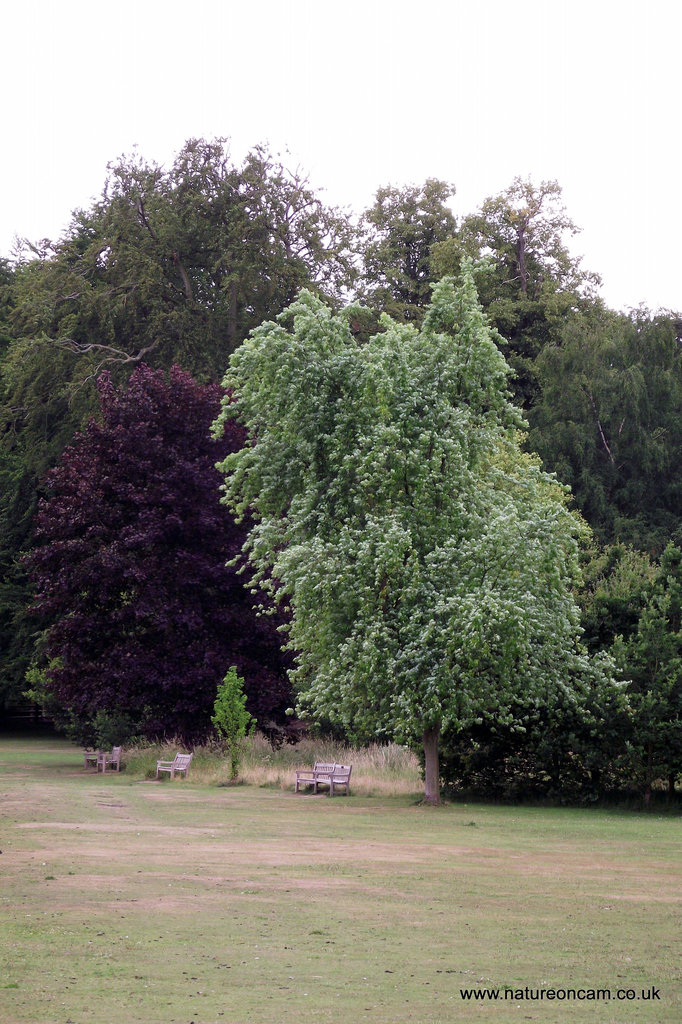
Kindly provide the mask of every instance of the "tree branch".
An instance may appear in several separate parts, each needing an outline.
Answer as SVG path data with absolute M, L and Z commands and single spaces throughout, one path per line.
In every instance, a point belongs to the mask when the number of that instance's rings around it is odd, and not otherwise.
M 583 389 L 589 400 L 591 405 L 602 442 L 612 464 L 615 466 L 615 461 L 605 436 L 599 417 L 592 393 L 589 389 L 583 388 Z
M 91 352 L 98 351 L 102 353 L 102 357 L 85 377 L 71 385 L 74 395 L 78 393 L 86 384 L 98 377 L 105 365 L 115 363 L 121 365 L 130 363 L 138 364 L 151 352 L 157 348 L 159 343 L 157 340 L 139 350 L 138 352 L 131 354 L 107 345 L 96 343 L 80 343 L 68 338 L 52 339 L 56 346 L 74 354 L 83 355 Z
M 190 280 L 186 270 L 183 264 L 180 260 L 177 253 L 173 251 L 172 255 L 173 261 L 177 268 L 183 283 L 184 294 L 188 301 L 193 301 L 193 292 Z
M 173 262 L 177 269 L 183 284 L 183 291 L 185 296 L 188 301 L 193 301 L 193 291 L 188 274 L 176 251 L 172 251 L 171 255 Z M 136 207 L 140 221 L 155 242 L 159 243 L 159 238 L 149 222 L 143 202 L 142 197 L 138 197 Z
M 98 343 L 81 343 L 69 338 L 54 338 L 54 344 L 76 354 L 83 354 L 97 350 L 109 353 L 102 362 L 133 363 L 140 362 L 146 354 L 158 347 L 158 340 L 154 342 L 133 354 L 128 353 L 110 346 Z
M 137 210 L 141 223 L 146 229 L 154 240 L 158 242 L 158 238 L 147 217 L 143 202 L 141 197 L 138 197 L 137 204 Z

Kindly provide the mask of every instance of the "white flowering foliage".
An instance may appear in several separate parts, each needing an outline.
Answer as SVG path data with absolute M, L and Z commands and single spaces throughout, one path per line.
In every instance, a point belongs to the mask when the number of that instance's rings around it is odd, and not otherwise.
M 264 324 L 234 353 L 224 383 L 234 398 L 226 400 L 215 429 L 234 416 L 248 429 L 248 443 L 224 462 L 226 504 L 235 512 L 253 517 L 247 553 L 259 579 L 277 578 L 291 607 L 290 646 L 298 654 L 294 676 L 303 709 L 341 724 L 352 734 L 419 738 L 428 730 L 465 725 L 487 710 L 507 719 L 519 692 L 547 701 L 579 674 L 591 671 L 578 642 L 578 613 L 569 589 L 577 573 L 577 536 L 582 526 L 567 508 L 565 491 L 521 448 L 525 424 L 510 398 L 508 366 L 480 307 L 469 267 L 459 283 L 445 278 L 434 287 L 432 303 L 420 331 L 384 318 L 381 331 L 363 347 L 352 335 L 353 308 L 335 314 L 306 291 L 276 321 Z

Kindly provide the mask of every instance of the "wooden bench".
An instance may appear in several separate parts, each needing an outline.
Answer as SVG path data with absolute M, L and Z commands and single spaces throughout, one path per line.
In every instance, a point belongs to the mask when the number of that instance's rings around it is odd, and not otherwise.
M 104 752 L 98 757 L 97 766 L 98 771 L 101 767 L 102 773 L 106 772 L 108 768 L 113 768 L 116 772 L 120 772 L 120 766 L 122 746 L 113 746 L 111 753 Z
M 296 771 L 296 792 L 298 792 L 301 784 L 313 785 L 313 791 L 317 793 L 321 784 L 329 787 L 329 795 L 334 796 L 335 791 L 339 792 L 342 788 L 348 796 L 352 766 L 335 763 L 316 763 L 312 771 Z
M 193 757 L 192 753 L 188 754 L 176 754 L 173 761 L 157 761 L 156 778 L 159 779 L 161 772 L 168 772 L 172 780 L 178 772 L 184 772 L 187 777 L 191 761 Z
M 115 746 L 110 753 L 101 750 L 93 752 L 89 751 L 84 754 L 84 768 L 94 767 L 98 771 L 106 772 L 107 768 L 111 767 L 118 772 L 120 771 L 120 766 L 122 746 Z
M 349 790 L 352 765 L 344 765 L 336 763 L 332 774 L 326 778 L 320 780 L 321 784 L 329 784 L 329 794 L 332 798 L 336 791 L 344 789 L 345 795 L 349 795 Z
M 313 785 L 313 792 L 317 793 L 319 783 L 328 780 L 335 768 L 335 763 L 316 762 L 312 770 L 297 770 L 295 792 L 300 792 L 300 785 Z

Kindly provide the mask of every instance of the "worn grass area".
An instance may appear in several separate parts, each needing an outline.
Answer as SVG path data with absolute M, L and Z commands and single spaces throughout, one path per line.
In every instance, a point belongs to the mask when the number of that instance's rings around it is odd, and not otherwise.
M 680 818 L 590 811 L 462 805 L 426 809 L 405 796 L 314 797 L 263 786 L 210 787 L 196 781 L 148 782 L 126 775 L 85 773 L 80 752 L 62 742 L 0 740 L 0 799 L 2 804 L 0 1010 L 1 1024 L 137 1024 L 357 1024 L 454 1024 L 466 1021 L 618 1022 L 622 1024 L 671 1024 L 682 1019 L 680 956 L 682 871 Z M 525 998 L 525 989 L 611 989 L 611 1001 L 570 1001 Z M 516 999 L 464 999 L 462 988 L 516 989 Z M 661 998 L 617 1001 L 616 990 L 629 988 L 638 996 L 653 985 Z

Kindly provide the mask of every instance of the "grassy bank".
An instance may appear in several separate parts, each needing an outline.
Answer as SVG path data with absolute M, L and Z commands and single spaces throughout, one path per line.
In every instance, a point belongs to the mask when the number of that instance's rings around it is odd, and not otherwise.
M 470 1020 L 671 1024 L 682 1018 L 679 957 L 682 821 L 678 818 L 578 810 L 458 805 L 431 809 L 416 805 L 414 792 L 388 792 L 385 781 L 347 798 L 295 796 L 283 765 L 262 765 L 251 783 L 227 787 L 208 785 L 196 771 L 189 781 L 147 781 L 142 774 L 96 775 L 83 771 L 81 753 L 61 741 L 0 741 L 0 794 L 3 809 L 0 983 L 0 1021 L 7 1024 L 100 1024 L 112 1020 L 144 1024 L 356 1024 L 451 1024 Z M 608 989 L 613 997 L 591 1002 L 541 997 L 539 992 Z M 499 999 L 464 998 L 463 989 L 499 989 Z M 617 990 L 631 990 L 637 998 L 617 1000 Z

